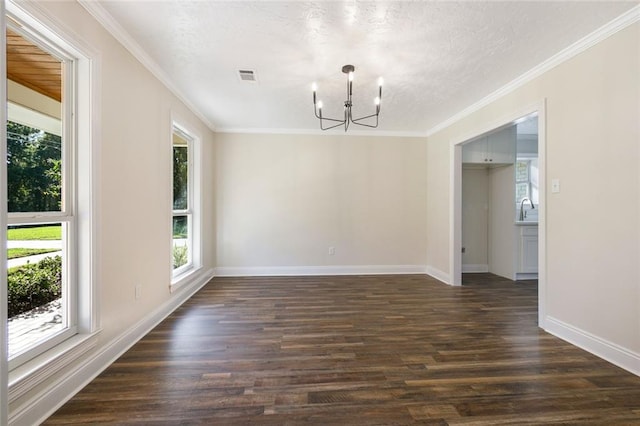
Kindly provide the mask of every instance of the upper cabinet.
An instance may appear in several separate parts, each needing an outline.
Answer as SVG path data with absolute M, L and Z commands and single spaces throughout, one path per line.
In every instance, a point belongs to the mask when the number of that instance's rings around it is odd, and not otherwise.
M 511 126 L 497 132 L 490 134 L 463 146 L 462 153 L 462 157 L 463 163 L 480 163 L 489 165 L 494 164 L 514 164 L 516 157 L 516 126 Z

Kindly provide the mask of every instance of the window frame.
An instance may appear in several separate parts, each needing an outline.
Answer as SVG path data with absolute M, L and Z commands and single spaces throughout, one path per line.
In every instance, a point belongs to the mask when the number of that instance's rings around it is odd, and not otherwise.
M 0 424 L 8 424 L 8 361 L 5 353 L 8 343 L 7 320 L 8 309 L 7 304 L 7 295 L 6 262 L 0 262 L 0 348 L 2 348 L 0 358 Z M 0 2 L 0 81 L 6 82 L 6 20 L 5 2 Z M 6 185 L 0 185 L 0 200 L 2 207 L 0 207 L 0 229 L 6 229 L 7 203 L 7 192 Z M 6 122 L 7 106 L 6 102 L 0 108 L 0 127 L 6 129 Z M 0 153 L 6 153 L 6 130 L 0 132 Z M 0 161 L 0 181 L 6 182 L 6 161 Z M 0 84 L 0 99 L 7 99 L 7 84 Z M 6 248 L 6 233 L 0 236 L 0 247 Z
M 74 160 L 77 140 L 74 129 L 75 95 L 73 90 L 76 71 L 74 59 L 53 42 L 42 37 L 24 26 L 20 26 L 9 21 L 6 27 L 35 44 L 60 61 L 62 70 L 61 133 L 61 211 L 7 212 L 7 226 L 18 225 L 42 225 L 60 223 L 62 228 L 62 302 L 63 328 L 37 341 L 32 345 L 12 355 L 8 360 L 10 371 L 77 334 L 77 301 L 78 285 L 76 271 L 77 260 L 76 256 L 77 250 L 75 241 L 77 237 L 75 183 L 74 185 L 75 169 Z
M 69 167 L 65 177 L 69 180 L 74 211 L 74 232 L 69 254 L 76 262 L 71 268 L 77 282 L 73 313 L 76 320 L 76 329 L 74 335 L 51 344 L 49 348 L 20 365 L 9 368 L 7 376 L 8 402 L 12 403 L 75 361 L 83 354 L 97 345 L 97 335 L 100 331 L 100 319 L 98 295 L 100 273 L 97 252 L 100 240 L 99 228 L 96 220 L 100 202 L 99 192 L 100 124 L 100 53 L 87 45 L 84 41 L 52 21 L 48 14 L 34 4 L 8 0 L 2 17 L 6 22 L 13 21 L 30 34 L 30 40 L 37 39 L 55 48 L 74 64 L 67 83 L 71 94 L 65 113 L 70 117 L 68 131 L 73 139 L 74 150 L 70 155 Z M 5 190 L 2 194 L 5 215 L 7 195 Z M 2 296 L 2 302 L 6 303 L 6 291 Z
M 200 207 L 201 190 L 200 179 L 200 167 L 199 163 L 200 153 L 200 137 L 186 127 L 173 120 L 171 128 L 170 148 L 171 152 L 171 184 L 170 189 L 171 193 L 170 248 L 171 283 L 170 288 L 172 292 L 188 282 L 190 277 L 201 268 Z M 173 149 L 175 145 L 173 141 L 174 134 L 187 141 L 188 192 L 186 209 L 173 209 Z M 173 221 L 176 216 L 187 216 L 188 224 L 188 236 L 187 240 L 188 252 L 188 260 L 186 264 L 174 269 L 173 264 Z

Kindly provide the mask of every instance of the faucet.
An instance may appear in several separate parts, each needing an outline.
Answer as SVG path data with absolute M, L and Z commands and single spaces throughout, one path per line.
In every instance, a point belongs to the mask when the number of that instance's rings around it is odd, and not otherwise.
M 524 209 L 524 205 L 525 201 L 528 201 L 530 203 L 531 207 L 531 209 L 535 209 L 535 207 L 533 203 L 529 198 L 525 197 L 521 200 L 520 212 L 519 219 L 520 221 L 524 221 L 524 220 L 526 216 Z

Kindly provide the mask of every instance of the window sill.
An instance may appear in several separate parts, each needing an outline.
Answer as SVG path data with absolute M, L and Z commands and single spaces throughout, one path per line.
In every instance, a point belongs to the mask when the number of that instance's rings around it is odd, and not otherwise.
M 173 278 L 170 285 L 170 292 L 172 293 L 178 290 L 183 287 L 188 285 L 192 283 L 200 278 L 199 272 L 202 271 L 202 267 L 201 266 L 197 267 L 193 267 L 184 271 L 178 275 Z
M 78 334 L 66 340 L 53 348 L 49 350 L 9 372 L 9 403 L 13 402 L 76 360 L 97 345 L 97 335 L 99 331 L 88 334 Z

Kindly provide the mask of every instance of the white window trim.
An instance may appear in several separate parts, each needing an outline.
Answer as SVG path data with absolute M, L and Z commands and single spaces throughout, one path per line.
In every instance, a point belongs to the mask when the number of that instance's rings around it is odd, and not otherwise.
M 8 392 L 7 327 L 7 291 L 6 262 L 0 262 L 0 424 L 4 425 L 8 423 Z M 6 23 L 5 6 L 4 2 L 0 2 L 0 81 L 6 82 Z M 0 229 L 6 229 L 7 201 L 6 185 L 0 185 Z M 0 128 L 6 129 L 6 119 L 7 107 L 5 101 L 0 107 Z M 0 132 L 0 153 L 6 153 L 6 131 Z M 0 182 L 6 182 L 6 161 L 0 161 Z M 0 249 L 4 252 L 7 246 L 6 241 L 6 231 L 0 234 Z M 7 99 L 6 84 L 0 84 L 0 99 Z
M 75 272 L 76 258 L 76 212 L 74 176 L 74 165 L 76 136 L 73 125 L 73 117 L 75 106 L 73 102 L 64 102 L 62 106 L 62 133 L 61 158 L 62 162 L 61 177 L 61 211 L 7 213 L 7 225 L 31 224 L 31 225 L 60 223 L 62 228 L 62 290 L 63 321 L 64 329 L 45 337 L 28 348 L 12 356 L 9 360 L 9 369 L 11 370 L 46 351 L 76 334 L 76 311 L 77 277 Z M 28 25 L 6 25 L 14 31 L 32 42 L 59 59 L 63 65 L 62 70 L 62 85 L 65 91 L 63 98 L 74 98 L 71 92 L 75 78 L 75 64 L 72 58 L 47 39 L 33 32 Z
M 201 207 L 201 194 L 202 190 L 201 179 L 201 137 L 195 132 L 181 124 L 176 120 L 172 120 L 170 144 L 171 154 L 171 167 L 173 167 L 173 133 L 176 131 L 184 136 L 189 142 L 189 196 L 188 209 L 183 212 L 191 214 L 190 233 L 190 262 L 174 270 L 172 266 L 173 262 L 172 255 L 173 216 L 183 211 L 173 209 L 173 194 L 171 185 L 171 198 L 170 244 L 171 248 L 169 266 L 171 273 L 170 291 L 173 292 L 190 283 L 196 278 L 197 272 L 201 270 L 202 266 Z
M 18 367 L 8 373 L 8 398 L 11 402 L 24 395 L 37 385 L 46 381 L 54 374 L 67 366 L 96 344 L 95 336 L 99 331 L 99 318 L 97 293 L 99 272 L 97 254 L 99 238 L 96 216 L 99 205 L 99 194 L 98 169 L 100 124 L 97 119 L 100 115 L 99 54 L 65 28 L 53 22 L 46 12 L 36 3 L 15 3 L 9 0 L 6 4 L 6 13 L 39 38 L 47 40 L 64 50 L 66 56 L 73 58 L 76 67 L 72 87 L 76 88 L 75 103 L 66 114 L 75 114 L 75 127 L 69 130 L 75 135 L 76 147 L 71 163 L 75 165 L 69 177 L 74 188 L 78 209 L 76 213 L 76 227 L 77 235 L 74 242 L 77 253 L 77 280 L 82 283 L 77 290 L 77 334 Z M 6 200 L 6 188 L 2 193 L 2 200 Z M 2 302 L 6 303 L 6 293 L 4 293 Z

